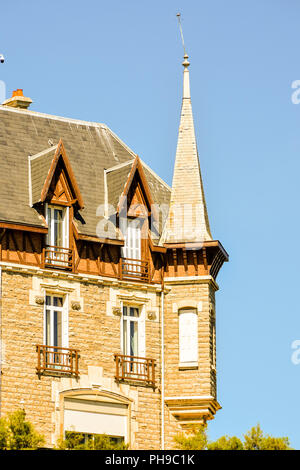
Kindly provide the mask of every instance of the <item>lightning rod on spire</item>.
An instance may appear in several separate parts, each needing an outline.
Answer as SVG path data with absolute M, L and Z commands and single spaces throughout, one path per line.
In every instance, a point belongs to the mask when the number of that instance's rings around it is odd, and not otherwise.
M 186 55 L 186 51 L 185 46 L 183 34 L 181 23 L 181 15 L 180 13 L 176 13 L 178 14 L 176 15 L 178 19 L 179 26 L 182 42 L 183 47 L 184 51 L 184 55 Z

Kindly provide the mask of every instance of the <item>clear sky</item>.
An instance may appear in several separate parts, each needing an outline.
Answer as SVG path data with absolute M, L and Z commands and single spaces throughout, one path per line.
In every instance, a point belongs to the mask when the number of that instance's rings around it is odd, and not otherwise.
M 34 99 L 33 110 L 91 121 L 104 122 L 171 185 L 182 93 L 182 51 L 176 13 L 181 12 L 186 46 L 190 59 L 192 103 L 201 165 L 212 232 L 230 254 L 230 263 L 224 265 L 218 277 L 217 310 L 218 398 L 223 408 L 209 425 L 209 437 L 214 439 L 226 433 L 240 436 L 259 421 L 266 433 L 289 436 L 293 447 L 300 449 L 299 421 L 300 365 L 293 365 L 291 343 L 300 338 L 299 283 L 299 242 L 300 106 L 292 103 L 292 82 L 300 78 L 299 46 L 300 42 L 300 3 L 296 0 L 166 0 L 162 1 L 110 0 L 19 1 L 1 2 L 0 51 L 6 58 L 5 64 L 0 64 L 0 79 L 6 83 L 8 97 L 15 88 L 24 88 L 24 94 Z

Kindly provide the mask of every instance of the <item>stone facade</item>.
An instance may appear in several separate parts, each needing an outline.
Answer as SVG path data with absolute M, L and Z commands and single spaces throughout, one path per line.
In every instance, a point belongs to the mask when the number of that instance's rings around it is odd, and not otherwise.
M 161 449 L 161 285 L 143 285 L 112 281 L 94 276 L 58 276 L 54 273 L 34 269 L 2 265 L 2 319 L 1 323 L 2 343 L 1 416 L 20 407 L 25 407 L 28 418 L 45 437 L 47 446 L 53 447 L 63 432 L 64 406 L 63 397 L 81 392 L 112 397 L 130 404 L 129 429 L 127 439 L 132 449 Z M 209 279 L 183 286 L 175 282 L 166 282 L 165 291 L 165 396 L 199 395 L 216 397 L 216 391 L 211 376 L 212 354 L 209 322 L 211 307 L 214 303 L 215 286 Z M 38 375 L 36 344 L 43 344 L 44 306 L 41 300 L 49 292 L 68 296 L 68 325 L 69 347 L 79 349 L 79 377 Z M 114 353 L 121 353 L 120 316 L 115 314 L 122 302 L 139 306 L 144 310 L 145 332 L 145 356 L 156 360 L 156 388 L 115 381 L 115 368 Z M 199 367 L 189 370 L 180 370 L 178 360 L 178 308 L 196 305 L 198 310 Z M 170 449 L 174 447 L 174 436 L 183 429 L 177 416 L 171 412 L 169 406 L 165 404 L 165 446 Z

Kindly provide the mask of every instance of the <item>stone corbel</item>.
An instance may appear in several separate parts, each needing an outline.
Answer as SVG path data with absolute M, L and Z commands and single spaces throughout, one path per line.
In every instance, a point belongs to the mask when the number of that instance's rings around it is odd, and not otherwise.
M 71 301 L 71 306 L 72 310 L 77 311 L 79 311 L 81 309 L 81 305 L 79 301 L 73 301 L 75 300 Z
M 44 297 L 42 296 L 40 296 L 36 295 L 35 298 L 35 303 L 38 305 L 44 305 L 45 301 Z
M 121 308 L 119 307 L 113 307 L 112 310 L 113 315 L 116 316 L 121 316 L 122 312 L 121 313 Z
M 148 311 L 147 314 L 147 318 L 150 320 L 156 320 L 157 316 L 156 317 L 156 312 L 154 311 Z

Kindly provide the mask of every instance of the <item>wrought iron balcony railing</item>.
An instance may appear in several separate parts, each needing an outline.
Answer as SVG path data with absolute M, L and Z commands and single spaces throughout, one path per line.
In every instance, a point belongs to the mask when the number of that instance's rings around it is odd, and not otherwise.
M 53 346 L 43 345 L 37 345 L 38 362 L 37 369 L 37 373 L 40 374 L 47 372 L 56 373 L 60 373 L 78 376 L 79 372 L 78 367 L 79 351 L 75 349 L 57 347 Z
M 150 282 L 150 275 L 149 262 L 144 260 L 140 260 L 127 258 L 120 258 L 120 278 L 128 280 L 135 280 L 147 282 Z
M 47 246 L 43 251 L 43 263 L 45 267 L 48 267 L 64 269 L 73 270 L 74 256 L 74 252 L 72 249 L 55 246 Z
M 116 368 L 116 380 L 120 381 L 127 380 L 131 381 L 135 381 L 149 385 L 153 387 L 155 386 L 155 360 L 150 358 L 144 358 L 140 357 L 117 354 L 115 354 Z

